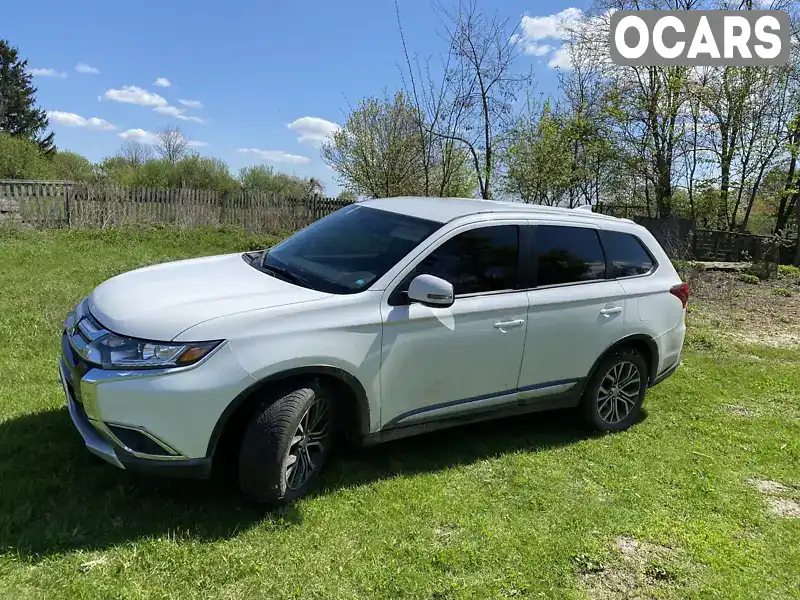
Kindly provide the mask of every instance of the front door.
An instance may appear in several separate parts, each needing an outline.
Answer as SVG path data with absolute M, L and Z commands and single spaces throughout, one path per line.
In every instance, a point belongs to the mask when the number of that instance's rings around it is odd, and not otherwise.
M 528 301 L 520 273 L 520 231 L 522 223 L 505 221 L 462 227 L 447 234 L 397 278 L 400 284 L 387 288 L 382 307 L 383 330 L 381 380 L 381 419 L 383 428 L 405 425 L 444 418 L 468 412 L 493 409 L 515 400 L 526 330 Z M 423 273 L 443 278 L 454 285 L 455 303 L 449 308 L 432 308 L 409 302 L 405 293 L 412 278 Z

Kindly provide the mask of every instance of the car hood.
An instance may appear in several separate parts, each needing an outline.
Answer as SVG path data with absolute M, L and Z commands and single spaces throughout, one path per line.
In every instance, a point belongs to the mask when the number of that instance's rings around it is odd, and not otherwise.
M 117 333 L 133 337 L 162 341 L 172 340 L 184 330 L 206 320 L 230 314 L 305 302 L 326 298 L 331 295 L 289 283 L 253 268 L 238 253 L 163 263 L 134 270 L 114 277 L 99 285 L 88 298 L 89 309 L 95 318 L 106 328 Z

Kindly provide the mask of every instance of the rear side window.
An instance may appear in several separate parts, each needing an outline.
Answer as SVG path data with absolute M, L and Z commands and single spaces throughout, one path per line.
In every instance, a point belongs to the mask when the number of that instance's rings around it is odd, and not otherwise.
M 598 280 L 606 278 L 606 266 L 605 257 L 596 229 L 561 226 L 538 225 L 535 230 L 534 251 L 538 266 L 537 275 L 537 285 L 541 286 Z
M 422 274 L 430 274 L 441 278 L 453 284 L 455 295 L 471 294 L 516 289 L 518 279 L 519 228 L 515 226 L 493 226 L 470 230 L 454 237 L 443 244 L 424 259 L 407 279 L 405 288 L 415 276 Z
M 611 263 L 612 271 L 610 275 L 613 278 L 627 277 L 649 273 L 654 265 L 653 260 L 640 241 L 632 235 L 620 232 L 605 230 L 603 234 L 603 245 Z

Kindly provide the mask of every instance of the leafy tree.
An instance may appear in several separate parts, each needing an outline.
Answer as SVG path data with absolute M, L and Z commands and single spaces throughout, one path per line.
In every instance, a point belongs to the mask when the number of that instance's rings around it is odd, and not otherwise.
M 54 136 L 52 132 L 41 138 L 40 134 L 46 130 L 49 124 L 46 113 L 35 105 L 36 88 L 32 84 L 32 75 L 26 72 L 27 60 L 19 60 L 18 49 L 10 45 L 8 41 L 0 38 L 0 131 L 16 136 L 36 141 L 42 151 L 50 155 L 54 150 Z
M 52 179 L 54 175 L 52 163 L 48 160 L 34 141 L 0 132 L 0 178 L 7 179 Z
M 344 189 L 337 197 L 338 201 L 339 200 L 350 202 L 356 202 L 358 198 L 356 194 L 351 190 Z
M 343 127 L 333 134 L 332 140 L 322 146 L 322 158 L 338 175 L 347 188 L 360 195 L 371 197 L 389 197 L 418 194 L 422 172 L 417 114 L 402 92 L 398 92 L 391 98 L 380 99 L 373 97 L 363 99 L 347 118 Z
M 522 198 L 524 202 L 553 206 L 564 204 L 569 192 L 577 183 L 577 167 L 573 161 L 570 131 L 562 125 L 557 116 L 553 114 L 549 102 L 545 102 L 539 113 L 532 110 L 517 123 L 507 134 L 507 147 L 505 153 L 505 159 L 507 170 L 504 186 L 507 192 Z
M 408 195 L 423 196 L 431 195 L 472 197 L 477 186 L 476 177 L 468 151 L 457 141 L 434 137 L 427 142 L 420 141 L 432 131 L 427 123 L 419 124 L 420 113 L 401 91 L 391 97 L 363 99 L 348 116 L 344 125 L 322 149 L 322 156 L 326 163 L 333 168 L 346 188 L 357 195 L 369 197 L 391 197 Z
M 230 173 L 227 163 L 217 158 L 203 157 L 196 153 L 192 153 L 175 163 L 169 177 L 171 187 L 180 187 L 194 189 L 210 189 L 220 191 L 232 191 L 238 187 L 237 183 Z
M 273 167 L 265 165 L 256 165 L 242 168 L 239 173 L 239 183 L 244 190 L 262 192 L 293 198 L 303 198 L 324 193 L 321 183 L 314 178 L 306 179 L 276 171 Z
M 53 174 L 56 179 L 80 182 L 91 182 L 96 180 L 96 176 L 94 165 L 87 159 L 81 155 L 73 152 L 65 151 L 56 151 L 50 158 Z

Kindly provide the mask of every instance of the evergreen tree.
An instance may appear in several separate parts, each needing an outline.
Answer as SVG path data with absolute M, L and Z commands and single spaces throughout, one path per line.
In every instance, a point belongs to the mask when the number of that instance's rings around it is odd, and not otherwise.
M 32 84 L 32 75 L 26 72 L 27 60 L 19 60 L 17 48 L 10 45 L 6 40 L 0 39 L 0 131 L 35 141 L 44 153 L 51 155 L 54 151 L 54 132 L 40 137 L 46 130 L 49 123 L 46 113 L 35 105 L 36 88 Z

